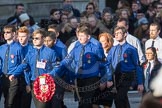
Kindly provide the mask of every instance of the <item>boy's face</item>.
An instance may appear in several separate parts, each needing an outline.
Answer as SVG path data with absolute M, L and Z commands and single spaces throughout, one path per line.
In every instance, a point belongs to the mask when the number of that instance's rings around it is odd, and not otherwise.
M 13 30 L 10 29 L 4 29 L 4 38 L 6 41 L 9 40 L 13 40 L 15 33 L 11 31 Z
M 60 11 L 57 11 L 55 12 L 51 15 L 52 19 L 57 20 L 61 19 L 60 18 Z
M 81 44 L 85 44 L 89 41 L 90 37 L 91 36 L 84 34 L 86 33 L 78 32 L 78 36 L 77 34 L 78 39 Z
M 51 37 L 48 37 L 44 38 L 44 45 L 51 48 L 55 43 L 55 39 L 54 41 Z
M 28 34 L 24 32 L 18 32 L 18 38 L 19 42 L 21 45 L 25 45 L 28 41 L 29 37 L 28 39 Z
M 39 34 L 35 34 L 32 38 L 33 38 L 33 45 L 37 47 L 39 47 L 43 45 L 44 40 L 41 34 L 37 33 Z
M 125 39 L 126 35 L 126 33 L 123 33 L 121 29 L 117 30 L 116 30 L 114 34 L 115 35 L 115 39 L 120 42 L 121 42 Z

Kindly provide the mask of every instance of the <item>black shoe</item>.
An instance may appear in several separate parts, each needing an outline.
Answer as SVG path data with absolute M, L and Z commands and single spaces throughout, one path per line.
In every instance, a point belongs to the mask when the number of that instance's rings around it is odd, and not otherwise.
M 67 108 L 66 104 L 65 106 L 64 104 L 62 108 Z

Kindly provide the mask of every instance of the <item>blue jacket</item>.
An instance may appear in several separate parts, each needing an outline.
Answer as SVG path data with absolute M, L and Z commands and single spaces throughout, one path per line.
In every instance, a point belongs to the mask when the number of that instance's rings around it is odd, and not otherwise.
M 67 48 L 58 38 L 56 42 L 56 43 L 52 48 L 56 53 L 56 65 L 59 65 L 60 64 L 60 60 L 61 62 L 67 55 Z M 69 70 L 65 68 L 66 69 L 62 70 L 62 75 L 61 73 L 60 77 L 65 76 L 64 80 L 67 82 L 70 82 Z
M 97 40 L 95 38 L 91 37 L 89 40 L 89 42 L 93 43 L 95 45 L 100 49 L 102 49 L 102 47 L 101 43 Z M 73 83 L 73 80 L 75 76 L 75 72 L 70 71 L 65 75 L 68 76 L 69 79 L 73 79 L 69 81 L 71 82 L 69 83 Z M 102 63 L 100 67 L 100 70 L 102 70 L 99 76 L 101 76 L 105 75 L 105 70 L 104 66 L 105 68 L 104 63 Z M 79 43 L 78 39 L 77 41 L 74 42 L 76 43 L 73 43 L 69 46 L 68 51 L 69 49 L 69 54 L 75 46 Z M 79 55 L 79 54 L 78 53 L 78 55 Z
M 95 38 L 91 37 L 90 40 L 90 42 L 97 46 L 98 46 L 98 48 L 102 49 L 102 47 L 101 43 L 97 40 Z
M 36 78 L 37 77 L 45 73 L 47 73 L 51 72 L 55 65 L 56 61 L 56 55 L 55 51 L 47 47 L 46 47 L 43 45 L 40 50 L 40 52 L 39 61 L 40 61 L 46 64 L 44 69 L 42 68 L 37 68 L 36 66 L 37 60 L 36 62 L 36 57 L 38 52 L 36 48 L 34 48 L 34 47 L 29 50 L 28 53 L 23 61 L 23 63 L 17 68 L 17 72 L 20 72 L 26 69 L 30 70 L 28 74 L 27 72 L 25 75 L 27 83 L 28 84 L 30 84 L 30 81 L 34 81 Z M 35 70 L 38 69 L 38 75 L 36 75 Z
M 118 62 L 119 56 L 118 58 L 119 50 L 121 45 L 119 44 L 111 48 L 107 57 L 107 61 L 108 65 L 110 65 L 113 67 L 109 69 L 111 69 L 111 71 L 115 70 L 113 71 L 127 72 L 131 72 L 136 71 L 137 73 L 138 84 L 142 84 L 143 82 L 142 77 L 143 79 L 142 69 L 139 62 L 139 58 L 138 56 L 137 49 L 131 45 L 126 42 L 122 45 L 122 52 L 120 60 Z M 120 63 L 120 68 L 118 67 L 119 65 Z
M 54 49 L 56 53 L 57 59 L 59 61 L 63 60 L 66 56 L 67 54 L 67 48 L 58 38 L 56 42 L 56 44 L 51 48 Z
M 10 75 L 18 76 L 22 73 L 16 74 L 17 73 L 16 70 L 19 65 L 20 65 L 23 58 L 22 51 L 22 47 L 18 44 L 20 43 L 14 42 L 10 43 L 12 44 L 8 44 L 7 43 L 1 46 L 0 47 L 0 74 L 2 74 L 2 73 Z M 7 47 L 8 45 L 10 46 L 8 62 L 8 72 L 6 73 L 4 73 L 4 64 L 5 58 Z
M 83 71 L 79 72 L 79 65 L 80 56 L 79 56 L 81 52 L 83 45 L 78 41 L 75 45 L 75 46 L 68 56 L 65 57 L 65 59 L 61 61 L 60 66 L 58 68 L 54 68 L 54 70 L 50 72 L 52 73 L 50 74 L 57 75 L 55 74 L 60 74 L 62 69 L 66 67 L 68 69 L 69 69 L 74 75 L 75 73 L 74 78 L 85 78 L 94 77 L 98 77 L 101 72 L 100 69 L 100 64 L 103 60 L 105 56 L 104 57 L 104 52 L 99 42 L 97 40 L 98 44 L 97 42 L 98 45 L 95 44 L 90 41 L 85 45 L 85 50 L 82 58 L 82 62 L 83 64 L 81 68 L 80 69 Z M 111 79 L 111 75 L 109 73 L 109 78 L 107 79 Z
M 23 46 L 21 46 L 22 48 L 23 60 L 25 58 L 29 50 L 31 50 L 32 46 L 33 47 L 29 42 L 27 45 Z M 25 76 L 30 76 L 29 70 L 30 72 L 31 70 L 30 69 L 26 69 L 24 70 L 23 70 L 22 74 L 25 78 L 26 82 L 30 81 L 29 80 L 29 78 Z M 21 45 L 20 42 L 19 44 Z M 22 60 L 22 62 L 23 62 L 23 61 Z
M 28 44 L 24 46 L 20 46 L 22 47 L 22 51 L 23 57 L 24 59 L 30 49 L 32 48 L 32 45 L 28 43 Z M 20 45 L 21 45 L 21 44 L 20 43 Z

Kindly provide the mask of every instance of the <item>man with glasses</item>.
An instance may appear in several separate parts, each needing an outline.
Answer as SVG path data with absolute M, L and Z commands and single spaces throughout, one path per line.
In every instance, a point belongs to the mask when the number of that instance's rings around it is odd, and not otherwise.
M 87 17 L 90 15 L 93 14 L 95 15 L 97 19 L 101 19 L 101 13 L 99 11 L 98 12 L 96 8 L 97 8 L 95 4 L 93 2 L 89 2 L 86 6 L 86 10 L 81 14 L 88 16 Z
M 14 38 L 16 34 L 16 30 L 15 26 L 9 25 L 8 25 L 3 28 L 4 33 L 4 39 L 8 42 L 0 47 L 0 70 L 1 80 L 2 92 L 5 99 L 4 104 L 4 108 L 12 108 L 14 107 L 15 97 L 18 89 L 20 74 L 21 76 L 21 72 L 19 73 L 18 74 L 16 70 L 19 65 L 20 65 L 23 58 L 22 57 L 22 49 L 20 45 L 16 42 L 15 43 Z
M 112 71 L 114 71 L 115 76 L 115 80 L 117 91 L 117 93 L 114 99 L 115 104 L 116 108 L 130 108 L 130 106 L 127 94 L 130 86 L 131 86 L 132 82 L 134 79 L 134 73 L 138 74 L 137 75 L 138 90 L 141 92 L 143 91 L 143 78 L 142 69 L 140 66 L 138 55 L 136 48 L 131 45 L 126 41 L 127 31 L 125 27 L 116 27 L 114 30 L 115 39 L 119 42 L 119 44 L 111 48 L 107 57 L 108 66 L 109 65 L 113 67 L 108 69 L 110 69 L 110 73 Z
M 132 35 L 128 32 L 129 28 L 129 21 L 128 20 L 124 18 L 119 18 L 121 19 L 118 19 L 117 23 L 117 27 L 124 27 L 127 31 L 126 41 L 131 45 L 135 47 L 137 50 L 139 58 L 140 64 L 141 65 L 144 61 L 145 63 L 145 57 L 142 50 L 140 42 L 136 37 Z M 136 89 L 137 83 L 135 79 L 134 83 L 133 81 L 131 87 L 130 85 L 130 90 L 132 90 Z M 115 40 L 114 43 L 114 45 L 117 45 L 119 42 Z M 136 76 L 135 74 L 134 79 Z
M 55 51 L 45 46 L 44 45 L 44 39 L 46 34 L 44 30 L 40 29 L 33 31 L 33 38 L 32 36 L 33 42 L 33 49 L 32 47 L 26 56 L 22 64 L 17 68 L 17 72 L 20 72 L 24 70 L 28 70 L 29 71 L 25 72 L 25 76 L 27 85 L 31 85 L 31 91 L 35 106 L 37 107 L 35 108 L 49 108 L 51 104 L 51 100 L 46 102 L 41 102 L 37 99 L 36 98 L 33 92 L 33 84 L 37 77 L 45 73 L 50 73 L 50 72 L 53 68 L 55 64 L 56 60 L 56 55 Z
M 129 26 L 129 21 L 128 20 L 124 18 L 119 18 L 121 19 L 118 19 L 117 23 L 117 27 L 122 27 L 126 28 L 127 32 L 126 40 L 128 43 L 136 48 L 137 48 L 137 50 L 139 58 L 140 63 L 141 65 L 144 61 L 145 63 L 145 57 L 142 50 L 140 42 L 136 37 L 128 33 L 130 32 L 128 32 Z M 114 45 L 117 45 L 118 43 L 119 42 L 115 40 L 114 43 Z

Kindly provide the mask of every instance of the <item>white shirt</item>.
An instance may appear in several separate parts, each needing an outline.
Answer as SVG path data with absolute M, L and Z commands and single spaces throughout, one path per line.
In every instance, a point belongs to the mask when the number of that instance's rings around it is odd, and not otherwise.
M 69 45 L 68 50 L 68 55 L 70 53 L 75 46 L 76 42 L 78 42 L 78 40 L 73 42 Z
M 154 40 L 154 47 L 156 48 L 157 56 L 158 60 L 162 63 L 162 38 L 159 37 L 159 36 L 155 39 Z M 145 44 L 145 50 L 150 47 L 151 47 L 153 39 L 148 39 Z
M 104 54 L 106 58 L 108 55 L 108 51 L 107 53 L 104 49 Z
M 151 75 L 151 72 L 154 67 L 154 60 L 151 60 L 150 62 L 151 64 L 150 73 Z M 148 61 L 147 66 L 144 70 L 144 75 L 146 79 L 146 71 L 148 67 L 149 63 Z
M 142 50 L 140 41 L 138 40 L 140 39 L 138 39 L 134 36 L 128 33 L 127 34 L 126 41 L 131 45 L 135 47 L 137 50 L 139 58 L 139 60 L 141 65 L 144 61 L 145 63 L 145 57 Z M 114 39 L 114 46 L 120 43 Z

